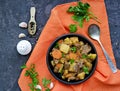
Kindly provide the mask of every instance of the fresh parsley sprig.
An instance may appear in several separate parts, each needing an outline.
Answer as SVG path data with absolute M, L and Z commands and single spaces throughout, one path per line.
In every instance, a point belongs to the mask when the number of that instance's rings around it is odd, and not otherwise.
M 74 20 L 77 21 L 79 26 L 82 28 L 83 26 L 84 20 L 88 21 L 87 22 L 91 19 L 93 19 L 98 22 L 100 23 L 98 19 L 93 13 L 89 11 L 90 5 L 87 3 L 78 2 L 78 5 L 76 6 L 70 6 L 68 10 L 66 11 L 69 13 L 75 14 L 72 16 L 73 21 Z
M 77 31 L 77 25 L 75 24 L 70 24 L 69 27 L 70 32 L 73 33 Z
M 84 70 L 85 74 L 89 74 L 89 70 L 88 67 L 84 66 L 83 67 L 83 72 Z
M 35 87 L 39 84 L 39 81 L 37 77 L 38 77 L 38 74 L 35 69 L 35 64 L 31 64 L 30 68 L 28 68 L 25 64 L 21 66 L 21 69 L 27 68 L 26 73 L 25 71 L 25 76 L 28 77 L 30 77 L 32 80 L 32 82 L 27 85 L 29 86 L 31 91 L 41 91 L 41 89 Z M 42 79 L 42 84 L 45 89 L 45 91 L 50 91 L 50 88 L 48 86 L 51 82 L 52 81 L 45 78 Z
M 71 59 L 69 60 L 70 64 L 72 64 L 76 61 L 73 59 Z
M 45 91 L 50 91 L 50 88 L 49 90 L 48 86 L 51 82 L 52 81 L 45 78 L 43 78 L 42 81 L 42 83 L 45 89 Z
M 24 63 L 24 65 L 20 67 L 23 69 L 26 68 L 28 69 L 26 70 L 25 75 L 26 76 L 31 78 L 32 80 L 32 82 L 27 85 L 30 87 L 31 91 L 41 91 L 41 89 L 37 89 L 36 87 L 39 83 L 38 77 L 37 79 L 38 74 L 35 69 L 35 64 L 31 64 L 30 68 L 28 68 L 27 67 Z
M 77 47 L 73 46 L 73 48 L 72 46 L 70 50 L 75 53 L 77 51 Z
M 22 69 L 27 68 L 26 64 L 23 64 L 20 68 Z

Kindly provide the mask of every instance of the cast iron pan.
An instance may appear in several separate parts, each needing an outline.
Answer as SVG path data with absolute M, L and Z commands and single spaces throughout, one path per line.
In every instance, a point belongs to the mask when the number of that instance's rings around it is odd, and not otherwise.
M 77 80 L 69 81 L 69 83 L 66 79 L 62 79 L 61 74 L 59 73 L 54 73 L 53 69 L 54 69 L 52 65 L 51 64 L 51 60 L 53 59 L 51 55 L 50 54 L 50 53 L 55 45 L 56 43 L 57 42 L 61 39 L 65 39 L 67 37 L 78 37 L 79 39 L 79 41 L 83 41 L 84 43 L 88 43 L 92 48 L 91 53 L 93 53 L 97 54 L 97 52 L 92 42 L 89 41 L 91 40 L 89 40 L 85 37 L 81 35 L 77 34 L 65 34 L 55 39 L 52 43 L 48 49 L 46 57 L 46 60 L 47 66 L 50 72 L 54 78 L 61 82 L 65 84 L 78 84 L 82 83 L 91 77 L 94 72 L 96 68 L 98 55 L 97 55 L 96 59 L 91 63 L 93 64 L 92 69 L 88 75 L 87 74 L 83 80 L 81 80 L 75 81 Z

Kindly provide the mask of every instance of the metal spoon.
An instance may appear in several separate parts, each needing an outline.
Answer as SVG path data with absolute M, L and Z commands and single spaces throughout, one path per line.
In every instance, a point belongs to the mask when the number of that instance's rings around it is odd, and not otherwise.
M 117 72 L 117 68 L 116 67 L 113 63 L 111 59 L 106 51 L 100 41 L 100 30 L 99 26 L 95 24 L 91 24 L 88 29 L 88 33 L 91 38 L 98 41 L 102 49 L 108 63 L 113 73 L 116 73 Z

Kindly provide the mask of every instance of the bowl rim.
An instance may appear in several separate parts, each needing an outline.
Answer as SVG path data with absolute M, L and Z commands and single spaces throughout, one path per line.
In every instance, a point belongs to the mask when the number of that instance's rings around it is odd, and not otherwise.
M 64 34 L 54 39 L 52 43 L 50 45 L 47 51 L 46 60 L 47 67 L 52 76 L 57 80 L 65 84 L 71 85 L 74 84 L 79 84 L 84 82 L 90 78 L 93 74 L 94 73 L 97 66 L 98 60 L 98 56 L 97 51 L 93 43 L 86 37 L 80 34 L 77 34 L 74 33 L 70 34 Z M 51 48 L 54 48 L 52 46 L 59 40 L 65 37 L 69 37 L 70 36 L 79 37 L 85 39 L 83 40 L 87 41 L 87 44 L 88 42 L 91 46 L 92 44 L 92 47 L 95 52 L 97 56 L 95 61 L 96 61 L 93 68 L 92 67 L 92 71 L 90 73 L 85 79 L 76 81 L 77 82 L 70 82 L 63 80 L 56 76 L 54 72 L 52 70 L 50 66 L 48 60 L 49 62 L 49 57 L 48 59 Z

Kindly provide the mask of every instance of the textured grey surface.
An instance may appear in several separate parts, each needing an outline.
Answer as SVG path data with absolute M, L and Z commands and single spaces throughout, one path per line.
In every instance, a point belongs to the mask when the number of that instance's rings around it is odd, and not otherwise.
M 56 5 L 68 2 L 74 1 L 76 0 L 0 0 L 0 91 L 20 91 L 17 81 L 21 71 L 20 66 L 26 62 L 29 57 L 29 55 L 25 56 L 22 56 L 17 53 L 16 49 L 16 45 L 21 39 L 18 38 L 18 34 L 22 32 L 26 34 L 27 36 L 25 39 L 29 40 L 32 44 L 34 46 L 40 34 L 40 33 L 46 22 L 49 17 L 50 11 Z M 120 63 L 119 59 L 120 59 L 119 53 L 120 55 L 120 45 L 119 41 L 120 35 L 120 12 L 120 0 L 105 0 L 108 16 L 109 21 L 110 31 L 113 49 L 114 53 L 118 68 L 120 68 Z M 35 6 L 37 11 L 36 13 L 37 29 L 38 30 L 36 35 L 33 37 L 28 36 L 28 34 L 26 29 L 22 29 L 18 27 L 18 24 L 23 21 L 28 22 L 30 17 L 29 12 L 29 10 L 31 6 Z

